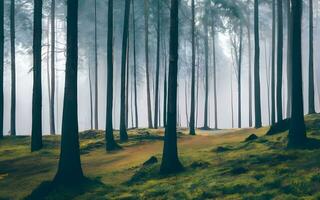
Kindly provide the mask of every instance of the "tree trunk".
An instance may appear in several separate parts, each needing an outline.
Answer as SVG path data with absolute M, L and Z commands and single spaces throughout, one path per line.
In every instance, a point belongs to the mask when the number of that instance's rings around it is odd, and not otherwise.
M 11 113 L 10 126 L 11 126 L 10 130 L 11 136 L 15 136 L 16 134 L 16 72 L 15 53 L 15 0 L 11 0 L 10 11 L 10 34 L 11 54 Z
M 123 32 L 122 51 L 121 73 L 121 93 L 120 120 L 120 140 L 123 141 L 127 141 L 128 137 L 126 129 L 126 105 L 125 107 L 126 101 L 125 95 L 126 89 L 126 84 L 125 80 L 126 74 L 126 67 L 127 51 L 129 26 L 130 3 L 130 0 L 126 0 L 125 3 L 125 8 L 124 23 L 123 28 L 124 26 Z
M 138 110 L 137 91 L 137 71 L 136 52 L 136 35 L 135 14 L 135 10 L 134 1 L 132 1 L 132 10 L 133 14 L 132 18 L 133 22 L 133 44 L 134 68 L 134 93 L 135 111 L 135 120 L 136 124 L 135 127 L 138 128 L 139 126 Z
M 129 75 L 130 67 L 130 38 L 129 34 L 130 36 L 129 31 L 128 32 L 127 43 L 127 53 L 126 76 L 126 86 L 125 103 L 125 119 L 126 129 L 128 129 L 129 123 L 128 124 L 129 110 L 129 83 L 130 73 Z M 130 26 L 128 23 L 128 30 L 129 30 L 129 26 Z M 131 4 L 131 1 L 130 2 Z
M 249 101 L 249 127 L 252 127 L 253 122 L 252 112 L 253 114 L 252 97 L 252 51 L 251 28 L 251 20 L 250 22 L 251 16 L 249 12 L 248 15 L 247 25 L 248 43 L 248 50 L 249 74 L 249 80 L 248 78 L 249 84 L 249 93 L 248 91 L 249 97 L 248 96 Z M 250 0 L 248 0 L 248 5 L 250 2 Z
M 4 134 L 3 128 L 4 116 L 4 88 L 3 90 L 4 82 L 4 41 L 4 1 L 1 1 L 0 4 L 0 139 L 3 138 Z
M 271 46 L 272 50 L 271 73 L 271 124 L 274 125 L 276 121 L 276 117 L 275 98 L 275 47 L 276 29 L 276 18 L 275 20 L 276 14 L 276 0 L 272 0 L 272 48 Z
M 209 70 L 209 60 L 208 56 L 209 52 L 208 41 L 208 27 L 207 20 L 206 20 L 208 16 L 207 11 L 208 13 L 208 3 L 206 3 L 205 15 L 204 26 L 204 35 L 205 53 L 205 97 L 204 114 L 204 124 L 203 128 L 205 129 L 209 129 L 208 122 L 208 105 L 209 87 L 209 76 L 208 78 Z M 208 2 L 207 0 L 206 2 Z
M 292 20 L 291 13 L 290 0 L 287 0 L 287 25 L 288 23 L 287 32 L 287 118 L 290 118 L 291 116 L 292 96 L 291 91 L 292 93 L 292 67 L 291 58 L 292 54 L 291 50 L 292 40 Z
M 288 144 L 288 148 L 294 148 L 299 147 L 304 145 L 306 141 L 306 129 L 304 121 L 303 103 L 302 80 L 302 69 L 301 34 L 302 9 L 302 0 L 291 0 L 292 10 L 292 114 L 288 138 L 289 139 Z
M 171 0 L 170 25 L 170 52 L 169 73 L 168 108 L 168 117 L 167 126 L 165 131 L 165 135 L 163 153 L 162 161 L 160 171 L 162 174 L 175 173 L 183 170 L 183 167 L 179 160 L 178 156 L 177 141 L 176 125 L 177 119 L 177 90 L 178 68 L 178 40 L 179 34 L 178 27 L 179 21 L 178 17 L 179 5 L 179 0 Z
M 242 107 L 241 100 L 241 79 L 242 63 L 242 46 L 243 34 L 243 30 L 241 24 L 239 28 L 240 28 L 239 45 L 239 50 L 238 73 L 238 128 L 241 128 L 241 105 Z
M 92 131 L 93 129 L 93 98 L 92 85 L 92 81 L 91 66 L 90 68 L 91 64 L 91 60 L 89 55 L 88 70 L 89 75 L 88 73 L 89 86 L 89 90 L 90 104 L 90 125 Z
M 77 96 L 77 92 L 78 52 L 78 0 L 68 0 L 67 3 L 67 58 L 66 65 L 65 88 L 64 102 L 63 113 L 62 128 L 61 143 L 61 150 L 59 164 L 57 173 L 54 179 L 54 182 L 66 184 L 67 183 L 79 183 L 83 178 L 83 174 L 81 166 L 79 147 L 78 125 Z
M 94 126 L 96 130 L 99 128 L 98 125 L 98 89 L 98 57 L 97 36 L 97 0 L 95 0 L 94 5 L 94 17 L 95 21 L 94 28 L 94 50 L 95 68 L 95 99 L 94 116 Z
M 112 114 L 113 108 L 113 0 L 109 0 L 108 3 L 108 26 L 107 47 L 107 65 L 108 69 L 107 78 L 107 102 L 106 109 L 107 107 L 106 114 L 106 138 L 105 136 L 106 142 L 106 151 L 111 151 L 121 148 L 117 144 L 114 139 L 113 130 L 113 118 Z
M 163 46 L 164 56 L 164 66 L 165 64 L 164 71 L 164 86 L 163 90 L 164 88 L 163 105 L 163 123 L 164 127 L 166 127 L 167 117 L 166 119 L 167 115 L 167 89 L 168 91 L 167 84 L 167 59 L 166 44 L 164 39 L 166 38 L 164 36 L 163 38 L 163 42 L 164 40 L 163 44 L 164 48 Z
M 158 116 L 159 98 L 159 79 L 160 61 L 160 0 L 157 0 L 157 47 L 156 70 L 156 77 L 155 94 L 155 105 L 154 110 L 155 108 L 154 121 L 154 128 L 157 129 L 158 127 Z
M 283 120 L 282 105 L 282 85 L 283 65 L 283 21 L 282 0 L 277 0 L 277 11 L 278 17 L 277 15 L 278 21 L 278 27 L 277 32 L 278 30 L 277 43 L 277 121 L 280 122 Z
M 314 87 L 314 70 L 313 51 L 313 0 L 309 0 L 309 41 L 309 88 L 308 86 L 309 92 L 308 100 L 309 102 L 308 113 L 310 114 L 314 114 L 315 112 L 315 106 Z
M 42 42 L 41 44 L 42 38 L 42 0 L 35 0 L 34 3 L 34 20 L 33 43 L 33 88 L 32 111 L 32 122 L 31 145 L 31 151 L 39 151 L 42 147 L 42 94 L 41 71 L 41 52 Z
M 145 48 L 146 70 L 147 88 L 147 96 L 148 122 L 148 126 L 149 128 L 153 128 L 152 121 L 151 102 L 150 88 L 149 69 L 149 25 L 149 18 L 149 0 L 144 0 L 144 4 L 145 8 L 144 8 L 145 26 Z
M 260 79 L 260 54 L 259 35 L 259 9 L 258 0 L 254 0 L 254 25 L 255 45 L 255 53 L 254 66 L 255 64 L 254 70 L 255 94 L 255 127 L 258 128 L 262 127 L 261 114 L 261 108 Z
M 55 84 L 55 0 L 52 0 L 51 5 L 51 82 L 50 109 L 50 133 L 51 135 L 55 135 L 56 132 L 55 127 Z
M 214 23 L 212 23 L 212 39 L 213 45 L 212 43 L 213 53 L 213 72 L 214 90 L 214 110 L 215 130 L 219 129 L 218 128 L 218 115 L 217 108 L 218 110 L 217 103 L 217 84 L 216 67 L 216 49 L 215 32 Z

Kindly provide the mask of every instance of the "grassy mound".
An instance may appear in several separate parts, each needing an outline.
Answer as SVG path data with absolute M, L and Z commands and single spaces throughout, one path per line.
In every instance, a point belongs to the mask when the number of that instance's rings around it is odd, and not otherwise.
M 124 150 L 110 153 L 104 152 L 104 132 L 85 132 L 80 134 L 81 157 L 84 173 L 89 179 L 81 185 L 73 187 L 59 187 L 51 189 L 46 195 L 46 199 L 159 199 L 244 199 L 252 200 L 277 199 L 281 200 L 308 199 L 320 199 L 320 148 L 314 148 L 295 150 L 286 149 L 287 137 L 287 131 L 274 135 L 266 136 L 267 128 L 258 129 L 224 130 L 220 132 L 199 130 L 197 136 L 188 136 L 188 131 L 184 129 L 178 130 L 182 133 L 179 137 L 179 151 L 181 160 L 185 168 L 184 172 L 175 175 L 165 176 L 159 175 L 160 162 L 156 162 L 150 165 L 142 166 L 153 155 L 160 161 L 163 144 L 163 130 L 150 130 L 146 129 L 129 131 L 130 142 L 120 144 Z M 0 142 L 0 199 L 21 199 L 35 195 L 42 195 L 46 190 L 56 171 L 59 153 L 60 136 L 45 136 L 44 150 L 31 154 L 29 148 L 30 137 L 7 137 Z M 320 115 L 306 116 L 306 123 L 309 137 L 316 143 L 320 140 Z M 257 139 L 245 142 L 245 138 L 253 134 L 258 135 Z M 115 137 L 118 141 L 118 132 Z

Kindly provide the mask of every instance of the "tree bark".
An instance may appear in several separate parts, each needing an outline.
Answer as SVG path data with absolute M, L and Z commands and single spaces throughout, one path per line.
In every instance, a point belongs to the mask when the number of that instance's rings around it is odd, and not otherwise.
M 216 67 L 216 46 L 215 31 L 214 22 L 212 22 L 212 42 L 213 60 L 213 76 L 214 86 L 213 84 L 214 90 L 214 117 L 215 124 L 214 126 L 216 131 L 218 128 L 218 115 L 217 108 L 218 110 L 217 103 L 217 84 Z
M 77 96 L 77 92 L 78 52 L 78 0 L 68 0 L 67 3 L 67 58 L 66 65 L 65 88 L 64 101 L 63 114 L 62 125 L 61 146 L 61 150 L 59 164 L 57 173 L 53 182 L 66 184 L 67 183 L 79 183 L 79 181 L 83 180 L 83 174 L 81 166 L 79 147 L 78 124 Z
M 252 97 L 252 48 L 251 31 L 251 23 L 250 21 L 251 15 L 248 11 L 247 29 L 248 39 L 248 50 L 249 74 L 249 80 L 248 78 L 249 84 L 249 93 L 248 91 L 249 97 L 248 96 L 249 101 L 249 127 L 252 127 L 253 122 L 252 112 L 253 114 Z M 250 3 L 250 0 L 247 0 L 248 4 Z
M 3 90 L 4 84 L 4 1 L 1 1 L 0 4 L 0 139 L 3 138 L 4 134 L 3 128 L 4 116 L 4 88 Z
M 288 137 L 288 147 L 293 148 L 300 147 L 304 145 L 306 141 L 306 129 L 304 121 L 303 103 L 302 80 L 302 69 L 301 36 L 301 32 L 302 10 L 302 0 L 291 0 L 292 10 L 292 114 L 289 132 Z
M 56 131 L 55 126 L 55 0 L 52 0 L 51 5 L 51 82 L 50 109 L 50 133 L 51 135 L 55 135 Z
M 168 108 L 167 118 L 168 116 L 167 126 L 165 131 L 165 135 L 163 153 L 162 161 L 160 171 L 163 174 L 175 173 L 183 170 L 183 167 L 179 160 L 178 156 L 177 141 L 176 125 L 177 119 L 177 87 L 178 65 L 178 48 L 179 46 L 178 42 L 179 34 L 178 27 L 179 21 L 178 17 L 179 5 L 179 0 L 171 0 L 170 25 L 170 52 L 169 73 Z
M 277 32 L 278 30 L 277 45 L 277 121 L 280 122 L 283 120 L 282 101 L 282 85 L 283 65 L 283 11 L 282 0 L 277 0 L 277 11 L 278 17 L 277 15 L 278 21 L 278 27 Z
M 11 0 L 10 9 L 10 34 L 11 54 L 11 107 L 10 130 L 11 136 L 15 136 L 16 134 L 16 72 L 15 53 L 15 0 Z
M 309 92 L 308 100 L 309 102 L 308 113 L 310 114 L 314 114 L 315 112 L 315 106 L 314 81 L 314 60 L 313 54 L 314 56 L 313 38 L 313 0 L 309 0 L 309 88 L 308 86 Z
M 209 60 L 208 56 L 209 52 L 208 41 L 208 26 L 207 21 L 208 13 L 208 1 L 206 1 L 205 15 L 204 26 L 204 36 L 205 54 L 205 96 L 204 115 L 204 124 L 203 128 L 205 129 L 209 129 L 208 120 L 208 105 L 209 87 L 209 76 L 208 78 L 209 72 Z
M 255 127 L 258 128 L 262 127 L 261 114 L 261 108 L 260 79 L 260 54 L 259 35 L 259 4 L 258 0 L 254 0 L 254 25 L 255 45 L 255 53 L 254 66 L 255 64 L 254 70 L 255 94 Z
M 275 98 L 275 47 L 276 29 L 276 0 L 272 0 L 272 48 L 271 46 L 272 50 L 271 73 L 271 124 L 274 125 L 276 121 L 276 117 Z
M 241 100 L 241 79 L 242 63 L 242 46 L 243 34 L 243 30 L 241 24 L 239 28 L 240 28 L 239 43 L 239 50 L 238 73 L 238 128 L 241 128 L 241 105 L 242 107 Z
M 287 118 L 290 118 L 291 116 L 292 96 L 291 92 L 292 92 L 292 62 L 291 58 L 292 54 L 291 50 L 292 40 L 292 24 L 291 9 L 290 0 L 287 0 L 287 25 L 288 23 L 287 32 Z
M 120 140 L 123 141 L 127 141 L 128 137 L 126 129 L 126 105 L 125 107 L 126 101 L 125 95 L 126 89 L 126 84 L 125 80 L 126 74 L 126 67 L 127 51 L 129 26 L 130 3 L 130 0 L 126 0 L 125 3 L 125 8 L 124 23 L 122 47 L 122 53 L 121 72 L 121 94 L 120 121 Z
M 160 0 L 157 0 L 157 47 L 156 70 L 156 76 L 155 93 L 155 108 L 154 106 L 155 111 L 154 118 L 154 128 L 157 129 L 158 127 L 158 120 L 159 98 L 159 80 L 160 62 Z
M 135 14 L 135 10 L 134 1 L 132 1 L 132 10 L 133 14 L 132 18 L 133 22 L 133 44 L 134 68 L 134 95 L 135 113 L 135 123 L 136 123 L 135 127 L 138 128 L 139 126 L 138 108 L 137 91 L 137 70 L 136 53 L 136 35 Z
M 98 57 L 97 36 L 97 0 L 95 0 L 94 5 L 94 20 L 95 18 L 94 25 L 94 50 L 95 68 L 95 99 L 94 116 L 94 126 L 96 130 L 99 128 L 98 121 L 98 85 Z
M 41 64 L 42 30 L 42 0 L 34 0 L 34 14 L 33 49 L 33 88 L 32 111 L 32 122 L 31 145 L 31 150 L 32 152 L 40 150 L 42 147 L 42 94 L 41 71 Z

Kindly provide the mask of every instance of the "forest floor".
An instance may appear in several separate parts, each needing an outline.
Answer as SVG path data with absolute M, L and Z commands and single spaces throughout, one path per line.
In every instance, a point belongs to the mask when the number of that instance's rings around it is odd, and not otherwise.
M 178 174 L 167 176 L 158 175 L 163 145 L 163 129 L 156 130 L 142 129 L 129 131 L 130 142 L 120 143 L 124 149 L 113 153 L 105 153 L 103 132 L 84 132 L 80 134 L 82 168 L 88 180 L 78 186 L 70 188 L 56 188 L 49 193 L 46 199 L 93 199 L 176 199 L 180 200 L 189 199 L 231 199 L 262 200 L 277 199 L 281 200 L 308 199 L 320 199 L 320 149 L 286 150 L 287 132 L 282 133 L 272 136 L 265 136 L 268 127 L 257 129 L 239 129 L 216 131 L 198 131 L 198 136 L 187 136 L 187 129 L 179 129 L 179 154 L 185 170 Z M 29 195 L 40 185 L 52 180 L 57 168 L 60 140 L 60 136 L 44 136 L 44 150 L 30 154 L 30 137 L 7 137 L 0 141 L 0 199 L 22 199 Z M 311 115 L 306 117 L 308 137 L 320 140 L 320 115 Z M 148 166 L 141 165 L 152 156 L 156 156 L 159 162 Z M 246 137 L 255 133 L 259 138 L 251 141 L 245 142 Z M 30 199 L 38 199 L 34 197 Z

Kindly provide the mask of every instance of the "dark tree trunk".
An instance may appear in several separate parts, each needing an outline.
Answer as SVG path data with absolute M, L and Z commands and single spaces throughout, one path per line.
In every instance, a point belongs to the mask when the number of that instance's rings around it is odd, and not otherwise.
M 271 124 L 274 125 L 276 121 L 276 117 L 275 98 L 275 47 L 276 29 L 276 0 L 272 0 L 272 45 L 271 49 L 272 48 L 271 73 Z
M 190 131 L 190 135 L 195 135 L 195 0 L 192 0 L 191 7 L 192 5 L 192 17 L 191 28 L 192 46 L 192 72 L 191 77 L 192 75 L 191 82 L 191 100 L 190 119 L 190 125 L 189 123 Z
M 129 84 L 130 72 L 129 74 L 130 68 L 130 40 L 129 27 L 130 25 L 128 23 L 128 29 L 127 46 L 127 53 L 126 76 L 126 86 L 125 103 L 125 119 L 126 129 L 128 129 L 129 123 L 128 124 L 129 107 Z M 130 2 L 131 4 L 131 1 Z
M 241 79 L 242 63 L 242 48 L 243 32 L 242 26 L 240 25 L 239 29 L 240 28 L 239 45 L 239 50 L 238 71 L 238 128 L 241 128 L 241 105 L 242 107 L 241 100 Z
M 157 0 L 157 50 L 156 67 L 156 77 L 155 94 L 155 108 L 154 106 L 155 111 L 154 118 L 154 128 L 157 129 L 158 127 L 158 117 L 159 97 L 159 80 L 160 62 L 160 0 Z
M 304 121 L 303 103 L 302 80 L 302 69 L 301 34 L 302 9 L 302 0 L 291 0 L 292 10 L 292 114 L 288 138 L 289 139 L 288 144 L 288 148 L 293 148 L 303 146 L 306 141 L 306 129 Z
M 255 53 L 254 66 L 255 64 L 254 71 L 255 93 L 255 127 L 258 128 L 262 127 L 261 114 L 261 108 L 260 79 L 260 54 L 259 35 L 259 0 L 254 0 L 254 25 L 255 45 Z
M 56 132 L 55 127 L 55 0 L 52 0 L 51 5 L 51 82 L 50 109 L 50 133 L 51 135 L 55 135 Z
M 252 127 L 253 122 L 252 112 L 253 114 L 252 97 L 252 48 L 251 31 L 251 15 L 252 14 L 248 13 L 247 27 L 248 41 L 248 50 L 249 74 L 249 80 L 248 78 L 249 84 L 249 93 L 248 91 L 249 97 L 248 96 L 249 101 L 249 127 Z M 250 3 L 250 0 L 247 0 L 248 4 Z
M 165 43 L 166 44 L 164 40 L 165 37 L 163 37 L 164 45 L 163 43 L 164 48 L 163 46 L 164 56 L 164 66 L 165 64 L 164 71 L 164 86 L 163 90 L 164 88 L 163 105 L 163 123 L 164 127 L 166 127 L 167 119 L 167 89 L 168 91 L 167 84 L 167 54 L 166 47 Z
M 278 30 L 277 43 L 277 121 L 280 122 L 283 120 L 282 105 L 282 85 L 283 65 L 283 19 L 282 0 L 277 0 L 277 9 L 278 17 L 277 15 L 278 21 L 278 27 L 277 32 Z
M 208 78 L 209 72 L 209 57 L 208 36 L 208 26 L 207 21 L 208 13 L 207 15 L 208 9 L 208 4 L 206 4 L 205 14 L 204 27 L 204 36 L 205 54 L 205 95 L 204 114 L 204 124 L 203 128 L 205 129 L 209 129 L 208 120 L 208 105 L 209 87 L 209 76 Z M 206 2 L 208 2 L 207 0 Z
M 114 139 L 113 130 L 113 118 L 112 114 L 113 108 L 113 0 L 109 0 L 108 3 L 108 26 L 107 47 L 107 64 L 108 68 L 107 81 L 107 102 L 106 109 L 107 107 L 106 114 L 106 138 L 105 136 L 106 142 L 106 151 L 111 151 L 121 148 L 117 144 Z
M 151 102 L 150 86 L 149 67 L 149 21 L 149 0 L 144 0 L 144 4 L 145 8 L 144 8 L 145 26 L 145 48 L 146 70 L 147 88 L 147 96 L 148 122 L 148 126 L 149 128 L 153 128 L 152 121 Z
M 3 73 L 4 71 L 4 1 L 1 1 L 0 4 L 0 139 L 3 138 L 4 134 L 3 132 L 4 110 L 4 89 L 3 91 L 4 81 Z
M 214 86 L 213 84 L 214 90 L 214 112 L 215 130 L 219 129 L 218 128 L 218 115 L 217 108 L 218 110 L 217 103 L 217 84 L 216 67 L 216 45 L 215 32 L 214 23 L 212 23 L 212 42 L 213 60 L 213 76 Z
M 95 68 L 95 99 L 94 116 L 94 126 L 96 130 L 99 128 L 98 123 L 98 96 L 99 98 L 98 91 L 98 57 L 97 36 L 97 0 L 95 0 L 94 5 L 94 17 L 95 21 L 94 28 L 94 50 Z
M 310 114 L 314 114 L 315 112 L 315 106 L 314 87 L 314 71 L 313 50 L 314 52 L 313 47 L 313 0 L 309 0 L 309 41 L 309 88 L 308 86 L 309 92 L 308 100 L 309 102 L 308 113 Z
M 36 151 L 42 149 L 42 94 L 41 71 L 41 48 L 42 42 L 41 44 L 42 38 L 42 0 L 34 0 L 34 20 L 33 43 L 33 88 L 32 111 L 32 122 L 31 145 L 31 152 Z
M 55 177 L 54 182 L 66 184 L 67 183 L 77 183 L 83 179 L 83 174 L 81 166 L 79 147 L 78 125 L 77 96 L 77 92 L 78 52 L 78 0 L 67 0 L 67 53 L 65 86 L 65 90 L 63 112 L 62 126 L 61 145 L 61 150 L 59 164 L 57 173 Z
M 287 31 L 288 29 L 287 34 L 287 118 L 290 118 L 291 116 L 291 111 L 292 93 L 291 95 L 292 89 L 292 67 L 291 58 L 292 54 L 291 50 L 292 40 L 292 22 L 291 11 L 290 0 L 287 0 Z
M 15 0 L 11 0 L 10 11 L 10 34 L 11 54 L 11 113 L 10 126 L 11 126 L 10 130 L 11 136 L 15 136 L 16 134 L 16 72 L 15 53 Z
M 130 0 L 126 0 L 125 2 L 125 6 L 124 25 L 123 34 L 122 49 L 122 53 L 121 72 L 121 102 L 120 113 L 120 140 L 123 141 L 127 141 L 128 137 L 126 129 L 126 108 L 125 104 L 126 98 L 125 99 L 126 85 L 125 79 L 126 75 L 126 66 L 127 52 L 129 24 L 130 4 Z
M 91 66 L 90 68 L 91 64 L 91 59 L 89 59 L 88 66 L 88 71 L 89 75 L 88 73 L 89 85 L 89 89 L 90 105 L 90 125 L 92 131 L 93 129 L 93 98 L 92 85 L 92 81 Z
M 135 119 L 136 125 L 135 123 L 135 128 L 138 128 L 139 126 L 138 110 L 137 89 L 137 70 L 136 53 L 136 33 L 135 16 L 135 10 L 134 1 L 132 1 L 132 10 L 133 14 L 132 18 L 133 22 L 133 45 L 134 67 L 134 95 L 135 113 Z
M 168 105 L 168 119 L 165 134 L 163 153 L 162 161 L 160 171 L 162 174 L 175 173 L 183 170 L 183 167 L 179 160 L 178 156 L 177 141 L 176 125 L 177 119 L 177 87 L 178 65 L 178 33 L 179 35 L 178 27 L 179 21 L 178 16 L 179 0 L 171 0 L 170 25 L 170 45 L 169 52 L 170 50 L 169 74 Z

